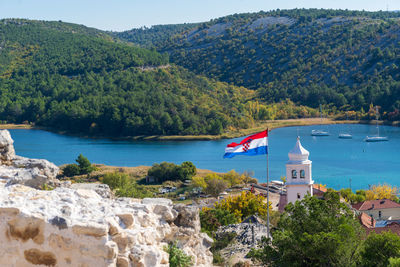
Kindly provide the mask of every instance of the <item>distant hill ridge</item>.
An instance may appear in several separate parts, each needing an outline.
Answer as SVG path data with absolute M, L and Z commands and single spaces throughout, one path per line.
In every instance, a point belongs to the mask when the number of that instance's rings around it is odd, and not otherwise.
M 16 123 L 30 122 L 56 130 L 86 135 L 120 137 L 143 135 L 186 135 L 219 134 L 228 129 L 244 128 L 250 126 L 257 117 L 256 113 L 251 112 L 247 102 L 255 97 L 254 92 L 197 75 L 181 67 L 169 63 L 168 55 L 122 42 L 112 37 L 107 33 L 80 25 L 60 22 L 32 21 L 23 19 L 5 19 L 0 21 L 0 121 Z
M 251 89 L 257 90 L 259 96 L 266 101 L 273 102 L 288 98 L 296 102 L 313 107 L 323 104 L 332 104 L 338 108 L 347 109 L 368 110 L 370 103 L 382 106 L 384 111 L 388 113 L 400 109 L 400 73 L 398 69 L 400 65 L 400 12 L 378 12 L 308 9 L 294 9 L 232 15 L 197 24 L 158 26 L 147 29 L 135 30 L 115 34 L 124 39 L 145 47 L 153 46 L 159 51 L 168 53 L 172 62 L 197 73 Z M 151 43 L 147 38 L 153 38 L 154 34 L 160 34 L 158 43 L 156 36 Z M 386 119 L 395 119 L 392 112 L 392 117 Z

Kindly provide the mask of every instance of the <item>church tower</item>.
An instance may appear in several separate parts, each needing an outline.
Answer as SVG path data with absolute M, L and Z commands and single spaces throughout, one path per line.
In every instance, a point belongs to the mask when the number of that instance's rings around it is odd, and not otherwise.
M 314 181 L 312 179 L 311 166 L 312 162 L 308 158 L 310 153 L 305 149 L 303 148 L 300 142 L 300 138 L 298 136 L 296 144 L 292 150 L 288 153 L 289 159 L 286 165 L 286 177 L 287 199 L 287 203 L 291 202 L 292 204 L 298 200 L 302 200 L 306 194 L 310 194 L 312 197 L 313 191 L 313 185 Z

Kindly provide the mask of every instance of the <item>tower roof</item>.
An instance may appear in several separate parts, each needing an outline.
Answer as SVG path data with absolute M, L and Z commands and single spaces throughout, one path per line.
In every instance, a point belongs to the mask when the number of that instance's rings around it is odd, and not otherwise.
M 291 162 L 303 162 L 308 161 L 309 153 L 301 144 L 300 139 L 298 136 L 297 141 L 293 149 L 288 153 L 290 163 Z

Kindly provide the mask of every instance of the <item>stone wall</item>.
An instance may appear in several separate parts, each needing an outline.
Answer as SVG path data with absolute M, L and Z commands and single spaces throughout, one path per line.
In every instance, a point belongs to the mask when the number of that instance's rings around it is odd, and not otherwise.
M 187 254 L 192 256 L 194 266 L 212 266 L 212 255 L 209 250 L 212 240 L 206 235 L 200 232 L 199 216 L 197 208 L 183 205 L 174 205 L 169 199 L 145 199 L 141 200 L 125 198 L 115 199 L 102 198 L 95 191 L 84 189 L 57 188 L 51 191 L 43 191 L 20 185 L 6 185 L 4 180 L 0 187 L 0 266 L 86 266 L 90 267 L 113 266 L 169 266 L 168 255 L 163 248 L 170 242 L 176 242 Z

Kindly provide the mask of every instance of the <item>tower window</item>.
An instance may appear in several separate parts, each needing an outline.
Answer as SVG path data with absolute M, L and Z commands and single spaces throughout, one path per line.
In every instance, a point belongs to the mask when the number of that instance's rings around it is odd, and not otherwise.
M 297 193 L 297 199 L 300 199 L 301 195 L 300 197 L 300 193 Z
M 292 170 L 292 178 L 295 179 L 297 178 L 297 171 L 296 170 Z
M 303 178 L 304 180 L 305 176 L 305 171 L 304 170 L 300 170 L 300 178 Z
M 382 216 L 382 212 L 380 210 L 378 214 L 379 218 L 383 217 Z

